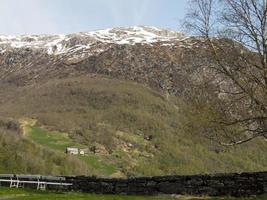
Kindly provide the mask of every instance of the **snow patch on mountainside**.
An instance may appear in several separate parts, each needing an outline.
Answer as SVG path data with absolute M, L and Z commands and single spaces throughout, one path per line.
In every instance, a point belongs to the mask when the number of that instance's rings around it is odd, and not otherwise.
M 87 32 L 83 32 L 74 34 L 62 35 L 38 35 L 8 36 L 0 35 L 0 51 L 3 52 L 9 48 L 28 48 L 44 50 L 48 54 L 52 55 L 69 54 L 73 54 L 76 52 L 83 52 L 91 49 L 92 45 L 97 43 L 125 45 L 146 44 L 151 44 L 161 42 L 161 45 L 169 45 L 173 41 L 178 41 L 183 40 L 187 37 L 183 34 L 171 30 L 161 29 L 154 27 L 143 26 L 141 27 L 118 28 Z
M 181 39 L 185 37 L 185 35 L 174 31 L 164 29 L 160 29 L 153 27 L 134 27 L 130 28 L 125 28 L 109 29 L 92 32 L 88 32 L 87 35 L 94 37 L 98 40 L 102 42 L 105 42 L 121 44 L 127 44 L 146 43 L 151 43 L 160 42 L 164 41 L 177 40 Z

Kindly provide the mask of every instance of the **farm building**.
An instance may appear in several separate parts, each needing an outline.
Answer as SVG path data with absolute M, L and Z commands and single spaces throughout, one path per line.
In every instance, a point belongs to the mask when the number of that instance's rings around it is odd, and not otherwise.
M 67 147 L 66 149 L 66 153 L 72 155 L 78 155 L 79 154 L 79 150 L 80 149 L 76 148 Z

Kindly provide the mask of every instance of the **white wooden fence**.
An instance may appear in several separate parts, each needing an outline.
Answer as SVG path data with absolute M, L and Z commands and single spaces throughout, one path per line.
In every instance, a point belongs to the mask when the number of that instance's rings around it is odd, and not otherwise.
M 35 185 L 37 190 L 45 190 L 47 186 L 51 185 L 58 186 L 70 186 L 73 184 L 71 183 L 67 183 L 65 177 L 57 177 L 49 176 L 29 175 L 20 175 L 6 174 L 2 174 L 4 175 L 0 175 L 0 186 L 2 185 L 1 183 L 8 183 L 9 187 L 12 188 L 17 188 L 24 187 L 24 184 L 28 184 Z

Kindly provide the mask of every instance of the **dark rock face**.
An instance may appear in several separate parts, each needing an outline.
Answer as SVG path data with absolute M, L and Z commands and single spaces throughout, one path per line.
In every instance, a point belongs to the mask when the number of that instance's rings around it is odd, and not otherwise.
M 247 196 L 263 194 L 267 192 L 267 172 L 257 172 L 253 173 L 229 174 L 207 175 L 179 176 L 148 177 L 146 177 L 123 179 L 110 179 L 91 177 L 80 176 L 78 177 L 66 177 L 68 182 L 72 182 L 73 184 L 71 190 L 75 191 L 111 194 L 119 194 L 142 195 L 172 194 L 202 195 L 217 196 Z

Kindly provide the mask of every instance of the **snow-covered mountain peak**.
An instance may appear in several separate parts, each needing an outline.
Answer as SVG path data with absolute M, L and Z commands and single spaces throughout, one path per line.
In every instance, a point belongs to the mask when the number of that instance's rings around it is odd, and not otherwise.
M 82 51 L 90 49 L 92 45 L 96 43 L 117 44 L 122 45 L 126 44 L 133 45 L 138 43 L 143 44 L 151 44 L 159 42 L 163 43 L 166 42 L 168 43 L 173 41 L 182 40 L 187 37 L 183 34 L 172 30 L 160 29 L 155 27 L 143 26 L 137 27 L 117 28 L 94 31 L 77 33 L 64 35 L 33 35 L 11 36 L 0 35 L 0 46 L 1 52 L 5 51 L 9 48 L 35 48 L 47 51 L 48 54 L 53 54 L 72 53 L 76 51 Z
M 165 29 L 161 29 L 154 27 L 145 26 L 142 26 L 138 27 L 118 28 L 108 29 L 92 32 L 88 32 L 87 35 L 92 36 L 101 41 L 106 42 L 112 42 L 120 44 L 127 44 L 146 43 L 151 43 L 163 41 L 176 40 L 184 38 L 185 36 L 184 34 L 174 31 Z

